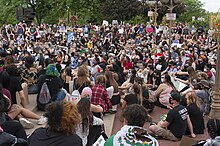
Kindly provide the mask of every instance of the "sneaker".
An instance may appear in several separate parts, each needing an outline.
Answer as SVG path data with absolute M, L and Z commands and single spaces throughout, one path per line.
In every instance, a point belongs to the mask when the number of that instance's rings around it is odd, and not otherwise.
M 37 122 L 38 125 L 42 125 L 46 123 L 47 123 L 47 118 L 43 116 L 41 116 L 39 120 Z
M 34 126 L 34 124 L 26 119 L 24 118 L 19 118 L 19 120 L 22 126 L 26 129 L 32 129 Z

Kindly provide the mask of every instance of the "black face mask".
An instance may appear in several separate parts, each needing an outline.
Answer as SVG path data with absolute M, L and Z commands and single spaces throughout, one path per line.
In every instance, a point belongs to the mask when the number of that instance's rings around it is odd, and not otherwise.
M 169 101 L 169 103 L 172 104 L 172 98 L 170 96 Z

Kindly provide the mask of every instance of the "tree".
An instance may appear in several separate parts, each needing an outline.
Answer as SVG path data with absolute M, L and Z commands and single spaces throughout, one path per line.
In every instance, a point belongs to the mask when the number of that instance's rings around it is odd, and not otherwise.
M 0 0 L 1 13 L 0 14 L 0 25 L 9 24 L 16 24 L 17 22 L 16 16 L 16 12 L 17 8 L 23 4 L 22 1 L 16 0 Z
M 108 20 L 110 21 L 115 19 L 120 21 L 129 20 L 138 15 L 142 13 L 143 9 L 141 2 L 140 2 L 136 0 L 105 0 L 105 1 L 102 6 L 102 11 L 104 18 L 102 19 Z
M 194 16 L 198 18 L 201 17 L 203 17 L 207 15 L 206 11 L 201 7 L 203 7 L 203 3 L 202 5 L 201 1 L 197 0 L 183 0 L 183 2 L 186 6 L 186 12 L 182 13 L 179 18 L 180 21 L 183 22 L 190 22 L 192 21 L 192 17 Z

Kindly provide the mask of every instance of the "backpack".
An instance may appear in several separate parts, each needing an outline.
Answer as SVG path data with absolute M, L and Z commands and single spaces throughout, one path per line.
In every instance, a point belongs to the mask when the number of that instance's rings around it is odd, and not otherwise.
M 68 88 L 71 90 L 69 90 L 71 94 L 67 94 L 66 95 L 64 100 L 71 102 L 75 101 L 76 100 L 80 100 L 81 98 L 81 96 L 78 90 L 82 87 L 83 83 L 77 90 L 75 86 L 75 83 L 76 79 L 74 79 L 74 80 L 69 83 L 70 86 L 72 86 Z M 72 89 L 75 89 L 72 93 L 71 93 Z
M 50 103 L 52 99 L 51 98 L 50 92 L 46 82 L 45 81 L 41 88 L 40 93 L 38 95 L 37 102 L 37 106 L 39 110 L 43 111 L 45 110 L 45 106 Z

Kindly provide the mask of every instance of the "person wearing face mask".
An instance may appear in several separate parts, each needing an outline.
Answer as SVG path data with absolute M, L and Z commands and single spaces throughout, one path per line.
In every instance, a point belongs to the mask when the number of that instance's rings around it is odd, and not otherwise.
M 155 97 L 157 98 L 157 102 L 156 100 L 155 105 L 156 105 L 163 108 L 170 108 L 169 97 L 170 99 L 170 94 L 172 90 L 175 90 L 175 86 L 173 84 L 171 80 L 171 77 L 167 74 L 161 78 L 162 84 L 161 83 L 155 93 Z
M 204 70 L 204 71 L 207 75 L 209 83 L 215 83 L 215 77 L 214 73 L 212 69 L 212 65 L 210 64 L 206 64 Z
M 196 70 L 203 71 L 204 71 L 205 66 L 206 64 L 204 60 L 204 58 L 203 60 L 200 56 L 198 60 L 196 63 Z
M 175 141 L 179 141 L 185 133 L 188 125 L 188 126 L 190 130 L 191 137 L 196 137 L 196 136 L 193 132 L 193 127 L 191 122 L 189 116 L 187 109 L 183 106 L 179 104 L 182 99 L 181 95 L 176 91 L 175 90 L 170 93 L 170 105 L 171 103 L 173 108 L 170 110 L 169 111 L 165 119 L 158 122 L 158 124 L 152 123 L 150 127 L 149 128 L 153 133 L 159 136 L 161 136 L 165 139 Z

